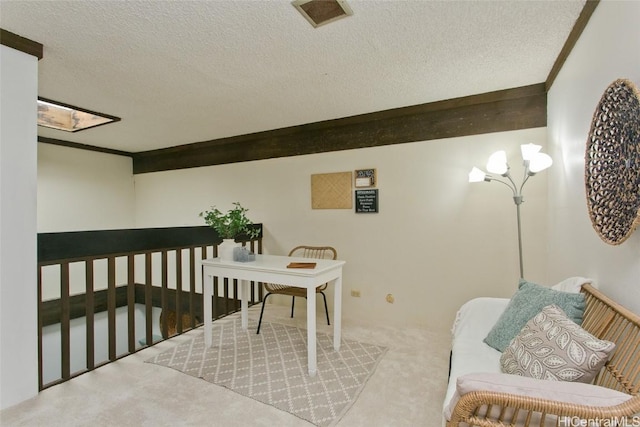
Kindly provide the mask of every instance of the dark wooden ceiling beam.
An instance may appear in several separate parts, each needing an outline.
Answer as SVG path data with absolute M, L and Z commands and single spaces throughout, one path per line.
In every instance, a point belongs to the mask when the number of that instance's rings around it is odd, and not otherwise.
M 133 170 L 135 174 L 292 156 L 413 142 L 539 127 L 546 127 L 546 95 L 544 82 L 534 85 L 373 113 L 238 136 L 137 153 L 133 153 Z
M 133 153 L 125 151 L 119 150 L 100 147 L 63 140 L 39 136 L 38 136 L 37 140 L 39 143 L 43 143 L 55 145 L 84 150 L 104 153 L 117 155 L 131 157 L 133 156 Z
M 38 60 L 43 59 L 43 44 L 36 42 L 0 28 L 0 44 L 20 51 L 38 58 Z
M 567 39 L 548 76 L 545 83 L 547 92 L 549 91 L 561 69 L 581 35 L 596 8 L 601 0 L 587 0 Z

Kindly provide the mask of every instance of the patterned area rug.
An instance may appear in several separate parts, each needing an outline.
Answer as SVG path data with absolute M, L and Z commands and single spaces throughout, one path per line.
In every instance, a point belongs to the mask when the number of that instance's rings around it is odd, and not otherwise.
M 184 373 L 224 387 L 297 416 L 318 426 L 330 426 L 335 424 L 351 407 L 388 348 L 344 339 L 338 352 L 333 349 L 333 337 L 325 334 L 317 334 L 317 357 L 318 371 L 316 377 L 309 377 L 307 370 L 307 347 L 306 330 L 286 325 L 263 322 L 260 334 L 256 334 L 257 323 L 250 321 L 246 332 L 241 329 L 241 321 L 238 317 L 232 321 L 218 321 L 213 323 L 213 346 L 205 350 L 203 334 L 151 358 L 148 362 L 172 368 Z

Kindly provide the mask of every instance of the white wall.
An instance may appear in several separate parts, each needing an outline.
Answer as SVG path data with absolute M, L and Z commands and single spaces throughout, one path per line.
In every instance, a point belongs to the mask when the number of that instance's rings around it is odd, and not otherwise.
M 549 188 L 549 277 L 556 279 L 571 275 L 580 275 L 594 278 L 603 291 L 636 312 L 640 312 L 640 232 L 636 231 L 629 239 L 619 246 L 611 246 L 601 240 L 592 227 L 587 208 L 584 184 L 584 155 L 593 112 L 606 87 L 618 78 L 627 78 L 640 86 L 640 27 L 637 21 L 640 14 L 640 2 L 604 0 L 598 5 L 585 30 L 558 76 L 548 95 L 548 119 L 549 141 L 556 163 L 550 175 Z
M 213 205 L 226 211 L 235 200 L 250 209 L 249 218 L 265 225 L 265 252 L 284 255 L 297 244 L 326 244 L 336 247 L 340 259 L 347 260 L 344 275 L 343 316 L 348 319 L 449 329 L 458 305 L 475 295 L 510 296 L 515 289 L 519 275 L 518 268 L 515 207 L 508 188 L 496 183 L 467 184 L 467 173 L 474 164 L 483 167 L 488 156 L 495 150 L 506 149 L 516 177 L 521 174 L 519 144 L 531 142 L 546 145 L 546 129 L 528 130 L 250 162 L 182 170 L 135 175 L 137 228 L 204 224 L 197 214 Z M 316 173 L 350 171 L 363 168 L 377 168 L 380 205 L 378 214 L 356 214 L 351 210 L 311 210 L 310 175 Z M 545 279 L 546 245 L 540 237 L 546 235 L 546 173 L 541 173 L 527 184 L 523 209 L 525 277 L 542 283 Z M 350 296 L 351 289 L 359 289 L 362 296 L 358 299 Z M 394 294 L 395 304 L 386 303 L 384 296 Z
M 132 169 L 132 159 L 128 157 L 76 149 L 48 144 L 38 143 L 38 232 L 52 232 L 134 228 L 134 191 Z
M 36 197 L 37 79 L 38 61 L 35 57 L 1 45 L 0 50 L 0 275 L 0 410 L 38 394 L 37 326 L 36 259 Z

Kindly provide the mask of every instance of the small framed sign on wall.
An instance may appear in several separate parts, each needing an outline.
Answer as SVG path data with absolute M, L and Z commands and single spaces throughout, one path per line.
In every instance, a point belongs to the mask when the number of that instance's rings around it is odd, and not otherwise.
M 360 170 L 356 170 L 354 175 L 355 179 L 355 188 L 374 187 L 376 184 L 376 169 L 362 169 Z
M 355 213 L 378 213 L 378 189 L 369 189 L 365 190 L 355 190 Z

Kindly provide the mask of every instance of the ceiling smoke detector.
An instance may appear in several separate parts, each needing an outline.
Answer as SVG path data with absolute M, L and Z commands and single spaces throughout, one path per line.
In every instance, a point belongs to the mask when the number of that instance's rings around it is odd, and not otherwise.
M 296 0 L 291 3 L 305 18 L 314 28 L 323 25 L 353 14 L 353 12 L 347 3 L 343 0 Z

